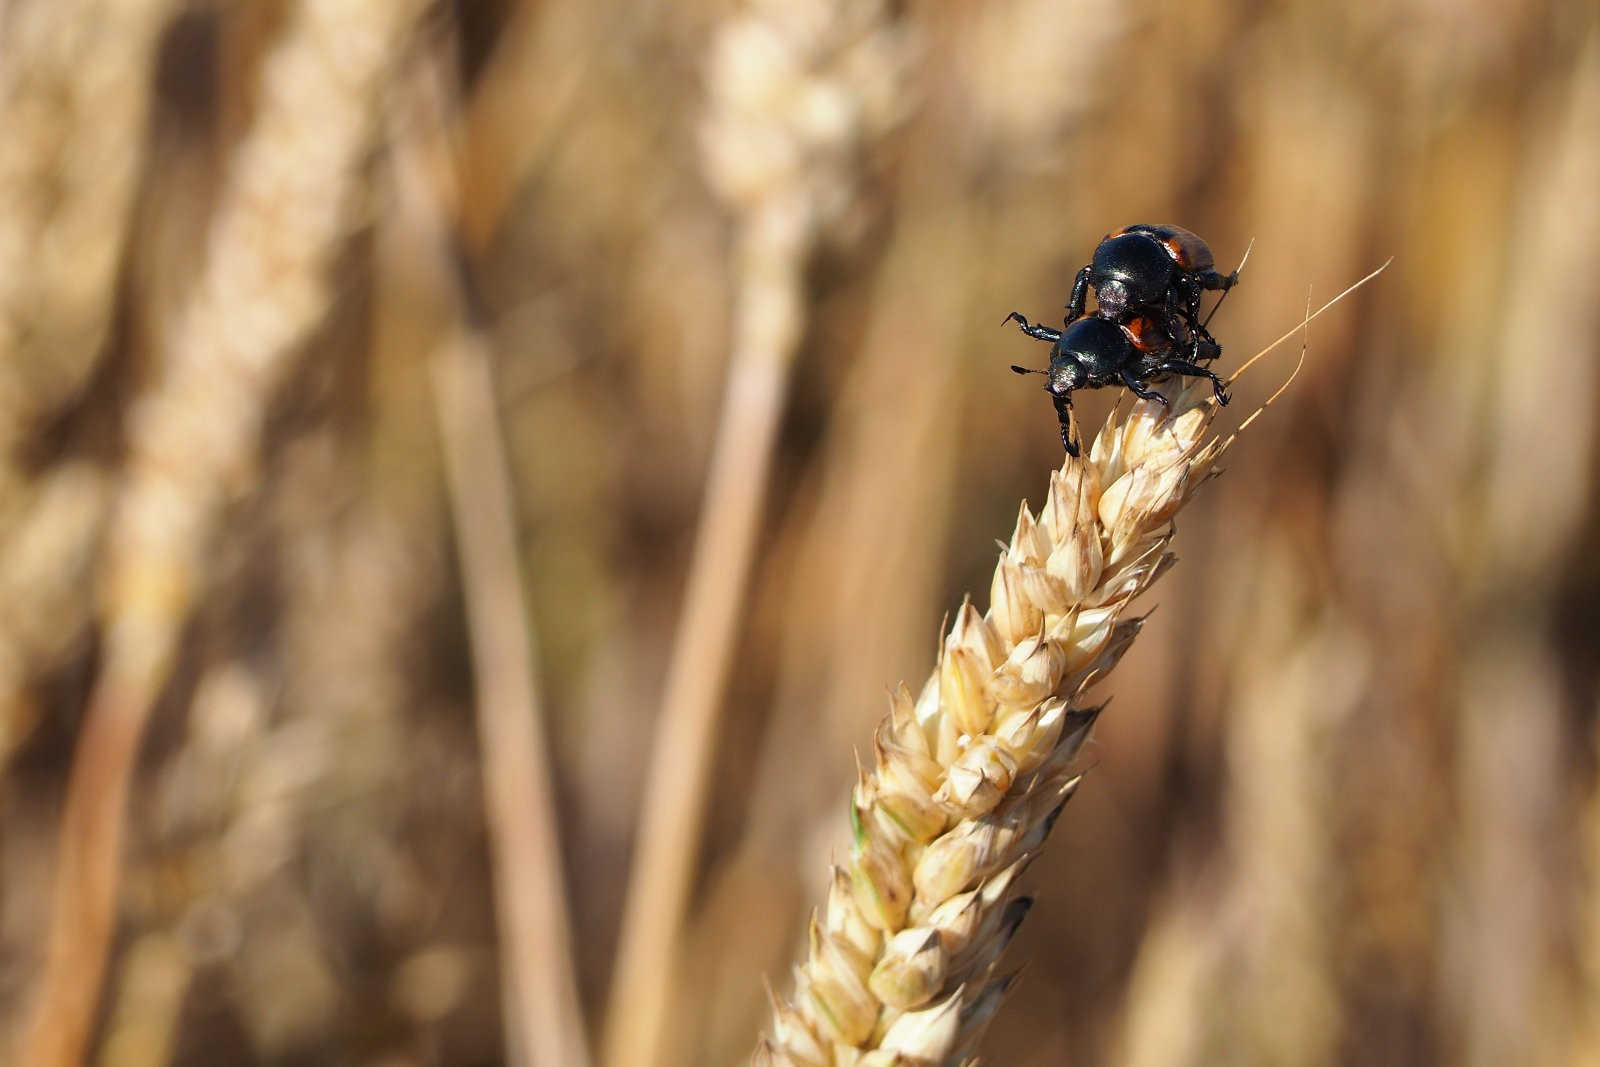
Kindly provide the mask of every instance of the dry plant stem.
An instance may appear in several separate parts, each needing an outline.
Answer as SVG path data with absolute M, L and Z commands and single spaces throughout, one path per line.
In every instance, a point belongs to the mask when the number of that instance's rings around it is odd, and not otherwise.
M 589 1063 L 576 988 L 543 717 L 536 683 L 534 637 L 523 600 L 515 540 L 510 477 L 501 443 L 489 354 L 479 335 L 462 332 L 437 355 L 432 371 L 459 547 L 477 688 L 477 710 L 506 990 L 508 1062 L 546 1067 L 584 1067 Z
M 423 164 L 428 147 L 442 156 L 446 123 L 439 94 L 426 89 L 443 81 L 435 76 L 412 78 L 412 123 L 394 122 L 395 181 L 405 217 L 425 243 L 439 285 L 447 295 L 460 323 L 432 361 L 434 392 L 461 562 L 477 693 L 476 706 L 503 975 L 503 1011 L 509 1064 L 539 1067 L 588 1067 L 589 1059 L 575 974 L 546 727 L 538 688 L 536 640 L 522 591 L 511 474 L 505 453 L 488 341 L 468 310 L 476 305 L 465 290 L 466 264 L 460 262 L 445 211 L 460 206 L 444 167 Z
M 327 270 L 344 236 L 362 157 L 373 140 L 371 97 L 419 3 L 306 0 L 287 14 L 282 37 L 263 67 L 256 124 L 238 147 L 210 236 L 206 271 L 175 327 L 163 379 L 140 403 L 130 419 L 128 485 L 119 501 L 108 548 L 103 665 L 92 692 L 67 789 L 45 973 L 24 1036 L 19 1062 L 29 1067 L 68 1067 L 84 1060 L 113 930 L 128 789 L 145 724 L 176 650 L 177 638 L 203 577 L 206 547 L 228 495 L 248 485 L 265 405 L 302 341 L 328 308 Z
M 655 1063 L 666 1021 L 677 937 L 687 903 L 707 797 L 714 737 L 765 494 L 774 440 L 801 322 L 800 266 L 805 245 L 802 214 L 779 200 L 754 216 L 745 232 L 740 260 L 743 279 L 733 355 L 689 581 L 641 809 L 642 817 L 625 908 L 616 971 L 607 1014 L 606 1061 L 609 1067 L 643 1067 Z
M 716 728 L 762 508 L 775 437 L 802 324 L 802 268 L 813 243 L 850 214 L 863 150 L 897 122 L 908 94 L 900 91 L 906 51 L 887 5 L 875 0 L 852 0 L 820 7 L 795 0 L 756 0 L 722 23 L 709 48 L 705 113 L 699 137 L 706 178 L 737 220 L 736 301 L 728 379 L 689 581 L 647 779 L 607 1018 L 606 1063 L 611 1067 L 644 1067 L 659 1061 L 674 982 L 675 948 L 687 903 L 707 797 Z
M 1080 704 L 1085 689 L 1114 667 L 1141 627 L 1129 605 L 1169 567 L 1173 517 L 1207 477 L 1226 444 L 1207 434 L 1216 408 L 1209 383 L 1163 385 L 1171 406 L 1139 401 L 1125 419 L 1114 412 L 1085 456 L 1064 461 L 1037 516 L 1024 508 L 995 572 L 987 614 L 965 603 L 943 641 L 938 665 L 917 696 L 901 685 L 853 794 L 853 855 L 834 876 L 825 911 L 811 923 L 808 958 L 797 968 L 792 1002 L 774 1000 L 774 1034 L 758 1047 L 755 1063 L 801 1067 L 936 1067 L 967 1062 L 1012 978 L 998 972 L 1000 955 L 1030 904 L 1016 893 L 1016 877 L 1042 845 L 1052 822 L 1078 784 L 1072 764 L 1099 711 Z

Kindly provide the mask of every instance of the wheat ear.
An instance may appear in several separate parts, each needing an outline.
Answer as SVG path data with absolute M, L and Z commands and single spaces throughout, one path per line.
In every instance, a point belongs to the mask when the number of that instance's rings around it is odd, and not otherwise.
M 988 612 L 963 603 L 942 643 L 938 663 L 917 697 L 902 683 L 875 735 L 873 766 L 861 772 L 852 800 L 853 849 L 847 866 L 835 869 L 824 914 L 810 922 L 808 958 L 797 967 L 793 1000 L 774 999 L 774 1034 L 757 1047 L 755 1064 L 803 1067 L 926 1067 L 967 1062 L 1012 978 L 999 972 L 999 957 L 1031 903 L 1017 893 L 1017 875 L 1041 846 L 1055 817 L 1080 781 L 1072 765 L 1100 709 L 1080 706 L 1085 689 L 1114 666 L 1142 626 L 1129 605 L 1171 565 L 1172 517 L 1194 493 L 1227 443 L 1206 433 L 1217 408 L 1209 382 L 1163 387 L 1171 405 L 1137 401 L 1126 417 L 1114 412 L 1084 457 L 1065 459 L 1037 516 L 1024 507 L 994 572 Z
M 127 474 L 107 536 L 100 663 L 76 745 L 61 821 L 54 900 L 45 966 L 15 1061 L 36 1067 L 82 1064 L 91 1044 L 101 988 L 117 921 L 121 850 L 128 820 L 127 807 L 143 733 L 181 647 L 184 624 L 206 581 L 209 545 L 231 500 L 254 483 L 253 465 L 271 400 L 333 299 L 326 277 L 348 234 L 375 132 L 374 103 L 422 4 L 421 0 L 301 0 L 286 9 L 279 40 L 263 63 L 252 128 L 233 151 L 229 175 L 209 234 L 206 266 L 168 339 L 161 373 L 127 418 Z

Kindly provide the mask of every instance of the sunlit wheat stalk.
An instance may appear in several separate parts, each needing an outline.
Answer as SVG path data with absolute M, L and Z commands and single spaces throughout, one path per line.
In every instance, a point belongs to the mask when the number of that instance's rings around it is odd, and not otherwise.
M 420 54 L 397 97 L 390 148 L 399 217 L 427 253 L 427 264 L 454 318 L 432 362 L 432 377 L 473 660 L 487 828 L 494 887 L 508 1063 L 563 1067 L 588 1067 L 590 1060 L 584 1032 L 561 864 L 560 832 L 537 668 L 537 648 L 533 622 L 522 599 L 513 484 L 496 393 L 493 342 L 479 313 L 483 301 L 458 228 L 463 202 L 448 134 L 454 73 L 439 55 L 453 40 Z
M 1171 565 L 1172 518 L 1203 483 L 1226 443 L 1206 434 L 1217 409 L 1208 384 L 1167 384 L 1170 409 L 1139 401 L 1125 419 L 1114 412 L 1084 457 L 1065 460 L 1037 516 L 1024 506 L 995 570 L 987 613 L 965 602 L 942 643 L 938 664 L 917 696 L 902 684 L 876 734 L 871 766 L 861 772 L 852 800 L 853 851 L 834 876 L 825 911 L 811 922 L 808 959 L 797 968 L 792 1001 L 774 1000 L 774 1035 L 759 1046 L 755 1063 L 793 1065 L 941 1065 L 968 1059 L 1012 978 L 998 970 L 1000 954 L 1030 905 L 1016 890 L 1018 878 L 1079 782 L 1073 763 L 1099 712 L 1080 703 L 1086 689 L 1115 665 L 1142 626 L 1129 605 Z
M 640 825 L 624 908 L 603 1044 L 605 1067 L 645 1067 L 662 1061 L 673 997 L 678 936 L 689 906 L 702 823 L 708 806 L 722 692 L 733 666 L 741 607 L 752 562 L 783 406 L 806 322 L 804 271 L 814 248 L 850 215 L 863 153 L 899 121 L 908 94 L 899 90 L 907 53 L 889 6 L 878 0 L 847 0 L 821 5 L 785 0 L 755 0 L 723 23 L 712 44 L 701 146 L 707 179 L 735 218 L 734 301 L 727 380 L 679 629 L 665 682 L 653 754 L 644 781 Z

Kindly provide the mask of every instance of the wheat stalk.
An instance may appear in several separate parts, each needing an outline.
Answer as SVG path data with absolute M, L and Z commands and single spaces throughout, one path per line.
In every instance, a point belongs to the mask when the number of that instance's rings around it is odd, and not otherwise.
M 848 864 L 835 870 L 824 914 L 810 922 L 808 958 L 797 969 L 793 999 L 773 999 L 774 1033 L 756 1049 L 756 1065 L 918 1067 L 967 1062 L 1012 978 L 999 971 L 999 957 L 1030 905 L 1017 891 L 1017 876 L 1041 846 L 1055 817 L 1078 786 L 1073 762 L 1100 710 L 1080 704 L 1085 690 L 1114 666 L 1141 628 L 1129 605 L 1171 565 L 1172 518 L 1205 479 L 1228 442 L 1206 434 L 1217 409 L 1209 383 L 1163 386 L 1171 405 L 1137 401 L 1125 418 L 1114 411 L 1085 457 L 1065 459 L 1037 516 L 1024 507 L 995 570 L 987 613 L 964 602 L 942 644 L 939 661 L 918 696 L 901 684 L 875 737 L 873 767 L 861 771 L 852 801 L 853 849 Z
M 806 321 L 804 269 L 822 238 L 846 225 L 856 198 L 860 157 L 900 119 L 906 94 L 898 92 L 907 49 L 883 0 L 835 0 L 823 5 L 794 0 L 756 0 L 723 23 L 713 43 L 701 146 L 707 179 L 736 219 L 735 300 L 728 376 L 678 635 L 665 681 L 654 753 L 645 777 L 637 846 L 624 907 L 603 1046 L 606 1067 L 642 1067 L 659 1062 L 667 1037 L 680 928 L 689 907 L 699 837 L 710 795 L 712 759 L 724 688 L 732 668 L 741 606 L 754 552 L 781 415 Z

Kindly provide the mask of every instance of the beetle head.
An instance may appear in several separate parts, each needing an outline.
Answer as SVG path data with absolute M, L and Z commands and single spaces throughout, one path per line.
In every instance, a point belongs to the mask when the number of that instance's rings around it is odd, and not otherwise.
M 1047 389 L 1055 396 L 1066 396 L 1073 390 L 1082 386 L 1086 379 L 1087 375 L 1084 367 L 1077 357 L 1066 352 L 1052 360 L 1047 377 Z
M 1091 283 L 1095 290 L 1101 317 L 1117 320 L 1132 306 L 1146 306 L 1161 302 L 1172 279 L 1174 262 L 1166 247 L 1159 240 L 1145 233 L 1133 232 L 1107 238 L 1096 248 L 1091 267 Z
M 1096 293 L 1099 315 L 1112 320 L 1118 320 L 1125 316 L 1130 300 L 1129 288 L 1123 280 L 1114 278 L 1102 283 Z

